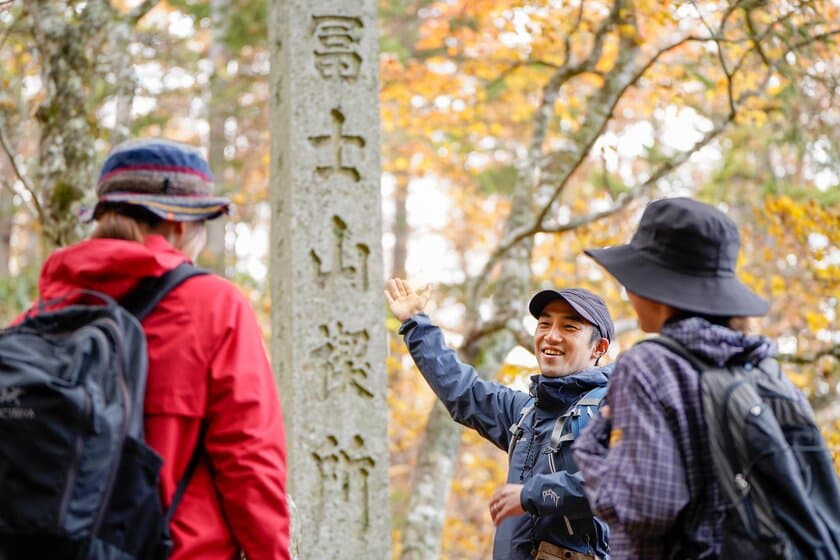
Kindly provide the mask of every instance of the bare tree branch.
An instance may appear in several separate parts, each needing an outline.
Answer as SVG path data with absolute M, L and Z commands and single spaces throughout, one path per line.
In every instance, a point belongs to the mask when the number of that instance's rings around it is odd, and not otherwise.
M 573 228 L 551 230 L 543 227 L 544 222 L 550 208 L 565 185 L 571 174 L 566 174 L 566 179 L 556 188 L 554 193 L 540 212 L 532 224 L 514 233 L 500 243 L 489 257 L 478 278 L 486 277 L 499 258 L 524 239 L 536 233 L 546 231 L 566 231 Z M 609 110 L 610 115 L 628 88 L 637 82 L 663 55 L 689 42 L 704 42 L 708 40 L 690 35 L 661 49 L 654 54 L 618 92 L 612 105 Z M 628 205 L 636 197 L 625 197 L 614 209 L 601 212 L 579 219 L 580 225 L 587 224 L 614 214 Z M 577 169 L 589 152 L 587 148 L 580 152 L 577 162 L 572 166 L 572 170 Z M 659 178 L 664 175 L 664 165 L 662 170 L 651 176 Z M 704 145 L 711 141 L 711 137 L 702 144 Z M 688 155 L 694 152 L 689 149 Z
M 718 57 L 720 62 L 721 68 L 726 78 L 729 107 L 730 113 L 735 113 L 735 106 L 734 108 L 733 76 L 734 70 L 730 71 L 728 67 L 724 51 L 720 41 L 717 37 L 719 35 L 723 36 L 726 23 L 729 17 L 735 10 L 739 3 L 737 2 L 728 7 L 721 20 L 719 31 L 715 33 L 705 19 L 695 0 L 691 0 L 691 3 L 697 12 L 700 19 L 709 32 L 711 39 L 715 44 Z
M 19 195 L 10 182 L 4 179 L 0 183 L 13 197 Z M 33 204 L 30 203 L 23 198 L 21 198 L 22 201 L 30 215 L 34 217 L 37 215 L 37 211 Z
M 590 139 L 587 145 L 580 151 L 577 159 L 556 187 L 553 193 L 539 213 L 534 223 L 532 234 L 540 228 L 552 206 L 564 189 L 576 169 L 582 164 L 589 152 L 591 146 L 603 131 L 610 119 L 605 119 L 602 125 Z M 693 35 L 682 39 L 657 51 L 636 73 L 621 86 L 614 97 L 613 101 L 608 109 L 607 114 L 611 115 L 618 103 L 630 87 L 636 84 L 661 56 L 689 42 L 700 40 L 705 42 L 707 40 L 695 38 Z
M 463 340 L 462 347 L 467 348 L 481 339 L 485 337 L 496 333 L 507 328 L 508 324 L 508 317 L 495 317 L 494 319 L 483 323 L 480 327 L 474 329 L 470 329 L 468 337 Z
M 607 33 L 617 20 L 621 1 L 615 0 L 610 13 L 602 22 L 595 34 L 594 45 L 587 57 L 576 64 L 570 64 L 570 56 L 569 37 L 571 33 L 566 36 L 567 47 L 564 56 L 564 63 L 560 65 L 541 60 L 515 61 L 498 76 L 489 83 L 488 87 L 495 85 L 520 68 L 532 66 L 540 66 L 557 70 L 543 89 L 543 102 L 540 108 L 545 107 L 549 92 L 558 89 L 569 80 L 576 76 L 594 69 L 602 53 Z M 579 18 L 575 26 L 576 28 L 580 23 Z M 581 3 L 581 12 L 584 3 Z M 579 11 L 578 18 L 582 17 Z
M 580 27 L 583 15 L 584 2 L 580 1 L 575 21 L 570 31 L 564 36 L 564 65 L 569 63 L 571 53 L 571 38 L 577 31 Z
M 824 356 L 829 356 L 840 359 L 840 344 L 836 344 L 810 354 L 803 355 L 795 354 L 778 354 L 776 357 L 778 361 L 788 363 L 803 365 L 814 363 Z
M 18 195 L 17 191 L 14 189 L 11 183 L 4 179 L 0 182 L 0 183 L 8 192 L 14 196 Z
M 485 87 L 488 88 L 492 88 L 502 82 L 508 77 L 521 68 L 532 67 L 541 67 L 559 70 L 563 68 L 563 66 L 541 60 L 529 60 L 525 61 L 514 61 L 495 78 L 489 81 Z
M 145 0 L 132 10 L 126 19 L 130 24 L 135 25 L 150 11 L 159 3 L 159 0 Z
M 545 227 L 543 224 L 550 209 L 562 191 L 571 174 L 567 174 L 564 180 L 556 187 L 555 191 L 530 227 L 524 228 L 499 244 L 489 258 L 479 277 L 486 276 L 501 256 L 524 239 L 536 233 L 568 231 L 577 227 L 591 223 L 617 213 L 655 184 L 659 180 L 687 160 L 692 154 L 707 145 L 723 131 L 734 119 L 737 114 L 738 106 L 748 97 L 756 96 L 757 90 L 747 92 L 736 101 L 733 89 L 733 80 L 734 72 L 741 67 L 747 55 L 745 53 L 732 70 L 727 69 L 725 59 L 721 58 L 721 63 L 727 78 L 727 86 L 729 113 L 723 120 L 691 148 L 668 161 L 653 173 L 651 177 L 629 194 L 624 194 L 613 208 L 600 212 L 581 217 L 561 226 Z M 714 41 L 720 50 L 722 30 L 716 33 L 710 29 L 710 38 L 688 36 L 657 51 L 624 86 L 616 97 L 610 113 L 627 90 L 638 82 L 645 73 L 665 54 L 689 42 L 703 42 Z M 578 161 L 572 166 L 572 170 L 577 169 L 590 151 L 586 149 L 581 151 Z M 729 9 L 724 17 L 724 23 L 733 10 Z M 763 83 L 769 79 L 769 73 Z
M 540 227 L 529 233 L 530 236 L 536 233 L 560 233 L 576 229 L 614 215 L 626 208 L 630 203 L 640 197 L 655 186 L 657 182 L 685 162 L 695 153 L 707 145 L 722 133 L 734 116 L 732 115 L 727 118 L 720 124 L 708 132 L 689 149 L 681 152 L 664 163 L 646 180 L 631 191 L 620 195 L 614 205 L 608 209 L 578 217 L 564 224 L 550 227 Z
M 517 328 L 511 330 L 515 340 L 518 345 L 530 351 L 534 350 L 533 349 L 533 336 L 525 330 L 525 328 L 519 324 Z
M 5 31 L 0 39 L 0 49 L 4 46 L 9 37 L 15 29 L 18 24 L 22 21 L 23 15 L 19 14 L 14 20 L 5 30 Z M 2 4 L 0 4 L 0 10 L 4 9 Z
M 800 48 L 828 38 L 840 35 L 840 28 L 834 29 L 821 33 L 809 38 L 809 39 L 798 42 L 790 46 L 788 52 L 791 52 Z
M 34 213 L 41 222 L 45 223 L 44 219 L 45 215 L 36 193 L 18 166 L 15 158 L 9 147 L 3 127 L 0 125 L 0 143 L 17 177 L 20 181 L 26 191 L 30 194 Z

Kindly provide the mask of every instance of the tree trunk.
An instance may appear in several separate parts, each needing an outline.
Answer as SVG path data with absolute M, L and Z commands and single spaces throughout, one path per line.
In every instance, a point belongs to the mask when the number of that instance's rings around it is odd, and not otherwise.
M 226 91 L 228 84 L 226 67 L 229 59 L 229 54 L 226 42 L 228 14 L 230 9 L 230 0 L 212 0 L 211 6 L 212 38 L 209 55 L 213 68 L 213 73 L 210 79 L 209 96 L 209 139 L 208 158 L 215 181 L 216 191 L 220 194 L 227 193 L 226 180 L 225 150 L 226 146 L 225 121 L 229 113 L 226 109 Z M 207 245 L 201 256 L 201 263 L 218 274 L 225 275 L 227 262 L 226 240 L 226 221 L 224 217 L 208 222 L 208 234 Z
M 407 219 L 407 203 L 409 176 L 403 172 L 396 175 L 396 181 L 394 197 L 394 222 L 393 227 L 394 241 L 391 277 L 406 278 L 407 245 L 410 232 Z
M 115 121 L 110 140 L 112 147 L 129 138 L 131 134 L 131 126 L 133 121 L 132 108 L 137 86 L 137 77 L 130 55 L 130 43 L 132 39 L 132 31 L 129 20 L 117 20 L 112 27 L 109 37 L 110 47 L 105 55 L 108 60 L 108 64 L 113 71 L 116 79 L 115 104 Z
M 41 78 L 44 97 L 36 113 L 40 131 L 36 188 L 41 199 L 45 201 L 44 234 L 47 246 L 60 246 L 80 239 L 81 233 L 76 215 L 87 188 L 94 183 L 95 165 L 94 141 L 97 122 L 91 106 L 91 87 L 96 77 L 96 57 L 99 52 L 98 48 L 110 26 L 113 13 L 108 3 L 101 0 L 90 0 L 79 10 L 65 10 L 64 2 L 52 0 L 36 0 L 28 4 L 30 30 L 35 39 L 41 70 Z

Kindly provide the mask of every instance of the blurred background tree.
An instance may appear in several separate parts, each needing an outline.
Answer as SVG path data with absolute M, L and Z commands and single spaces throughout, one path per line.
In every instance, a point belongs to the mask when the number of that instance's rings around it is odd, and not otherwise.
M 641 337 L 622 289 L 581 253 L 582 248 L 626 242 L 648 200 L 661 196 L 690 195 L 725 209 L 742 226 L 742 279 L 772 301 L 771 313 L 750 326 L 776 340 L 790 376 L 810 396 L 840 465 L 840 330 L 837 325 L 840 272 L 840 131 L 837 3 L 829 1 L 477 0 L 380 0 L 381 85 L 384 239 L 389 273 L 436 286 L 429 311 L 464 358 L 477 365 L 482 376 L 524 388 L 534 365 L 526 304 L 532 292 L 546 285 L 581 285 L 607 298 L 621 333 L 610 357 Z M 49 250 L 86 234 L 76 212 L 89 204 L 98 165 L 112 145 L 129 136 L 166 136 L 206 147 L 220 191 L 233 195 L 238 213 L 215 228 L 200 262 L 235 280 L 261 311 L 266 329 L 270 306 L 265 289 L 267 240 L 268 100 L 265 0 L 0 0 L 0 319 L 6 324 L 34 298 L 38 268 Z M 395 335 L 388 361 L 394 558 L 479 558 L 489 557 L 493 530 L 485 504 L 506 473 L 505 455 L 454 425 L 423 383 Z

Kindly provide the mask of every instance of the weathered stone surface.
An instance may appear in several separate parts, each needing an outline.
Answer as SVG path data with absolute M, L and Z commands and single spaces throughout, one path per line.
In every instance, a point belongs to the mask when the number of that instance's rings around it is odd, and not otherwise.
M 386 350 L 383 317 L 379 169 L 378 48 L 375 0 L 274 0 L 270 20 L 272 109 L 271 197 L 273 212 L 271 264 L 273 360 L 283 400 L 289 446 L 289 491 L 296 504 L 295 528 L 298 559 L 348 558 L 385 559 L 390 557 L 386 388 L 384 362 Z

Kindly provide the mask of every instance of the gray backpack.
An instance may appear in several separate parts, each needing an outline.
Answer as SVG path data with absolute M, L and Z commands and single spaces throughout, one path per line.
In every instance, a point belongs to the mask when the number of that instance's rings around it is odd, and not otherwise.
M 757 364 L 741 363 L 717 367 L 702 360 L 676 341 L 664 336 L 643 341 L 660 344 L 689 361 L 699 372 L 704 419 L 708 429 L 712 463 L 727 507 L 724 520 L 724 540 L 721 559 L 781 559 L 840 560 L 840 486 L 831 458 L 807 401 L 782 373 L 776 360 L 769 358 Z

